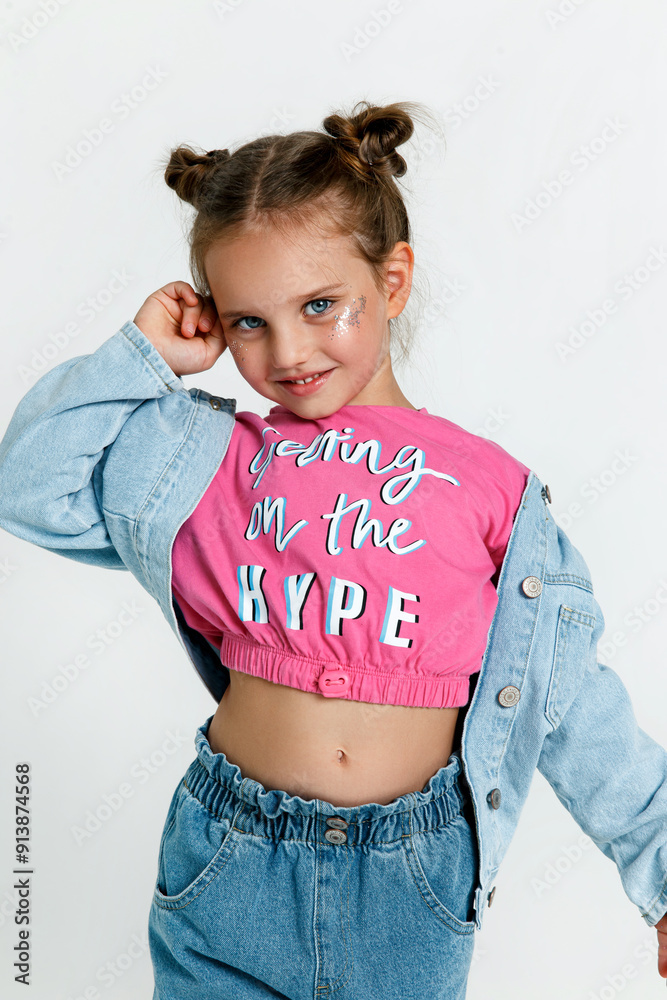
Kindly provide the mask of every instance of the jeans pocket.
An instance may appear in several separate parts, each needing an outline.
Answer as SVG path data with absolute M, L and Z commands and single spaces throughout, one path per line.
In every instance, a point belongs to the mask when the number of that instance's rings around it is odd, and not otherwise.
M 191 792 L 182 781 L 172 799 L 162 833 L 159 851 L 158 870 L 153 900 L 156 905 L 168 909 L 184 908 L 200 896 L 220 873 L 230 858 L 241 832 L 235 828 L 235 818 L 243 807 L 242 802 L 232 818 L 214 816 Z
M 412 877 L 420 897 L 433 914 L 455 932 L 461 934 L 472 934 L 475 928 L 474 909 L 474 897 L 478 882 L 478 850 L 475 834 L 462 812 L 436 829 L 414 832 L 402 839 Z

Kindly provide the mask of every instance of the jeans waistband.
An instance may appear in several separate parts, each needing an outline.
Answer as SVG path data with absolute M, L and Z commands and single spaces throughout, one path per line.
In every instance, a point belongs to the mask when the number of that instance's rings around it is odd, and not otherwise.
M 196 730 L 195 743 L 197 755 L 185 774 L 184 781 L 190 792 L 214 815 L 234 815 L 234 824 L 245 832 L 261 836 L 304 841 L 321 842 L 324 833 L 332 827 L 325 822 L 330 818 L 338 818 L 333 828 L 344 829 L 348 846 L 365 843 L 380 842 L 385 843 L 399 839 L 408 829 L 413 833 L 437 828 L 450 821 L 462 811 L 468 800 L 460 780 L 462 769 L 461 759 L 457 752 L 451 753 L 448 763 L 431 776 L 422 790 L 405 793 L 387 804 L 372 802 L 342 808 L 320 798 L 306 799 L 279 789 L 266 790 L 260 782 L 243 776 L 239 766 L 229 761 L 224 753 L 213 753 L 206 736 L 212 715 Z

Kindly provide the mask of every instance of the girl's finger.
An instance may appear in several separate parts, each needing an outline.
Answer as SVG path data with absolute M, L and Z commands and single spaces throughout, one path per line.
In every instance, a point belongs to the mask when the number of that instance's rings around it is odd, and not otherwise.
M 165 291 L 170 294 L 169 290 L 172 289 L 173 298 L 182 299 L 189 305 L 194 305 L 200 298 L 189 283 L 184 281 L 177 281 L 165 286 Z
M 182 310 L 181 331 L 186 336 L 192 336 L 195 334 L 202 310 L 202 303 L 198 300 L 195 305 L 182 305 Z
M 217 310 L 214 303 L 206 302 L 202 311 L 199 321 L 199 328 L 207 332 L 213 329 L 218 319 Z

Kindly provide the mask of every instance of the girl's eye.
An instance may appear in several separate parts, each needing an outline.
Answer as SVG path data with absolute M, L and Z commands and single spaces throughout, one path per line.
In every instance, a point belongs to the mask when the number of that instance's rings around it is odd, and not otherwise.
M 258 329 L 260 324 L 264 322 L 260 317 L 246 316 L 233 321 L 232 326 L 242 330 L 249 331 Z M 309 315 L 323 315 L 329 307 L 328 304 L 334 302 L 334 299 L 326 298 L 319 298 L 306 303 L 306 307 L 312 305 L 316 306 L 324 304 L 325 308 L 317 310 Z M 247 320 L 258 325 L 239 326 Z
M 239 324 L 246 320 L 257 321 L 260 323 L 264 322 L 259 317 L 245 316 L 247 317 L 242 317 L 236 320 L 232 323 L 232 327 L 237 327 L 242 330 L 251 330 L 259 328 L 256 326 L 247 327 L 243 326 L 239 327 Z
M 334 301 L 333 299 L 323 298 L 312 300 L 306 305 L 326 303 L 330 303 Z M 315 315 L 320 315 L 326 311 L 326 307 L 325 309 L 316 312 Z

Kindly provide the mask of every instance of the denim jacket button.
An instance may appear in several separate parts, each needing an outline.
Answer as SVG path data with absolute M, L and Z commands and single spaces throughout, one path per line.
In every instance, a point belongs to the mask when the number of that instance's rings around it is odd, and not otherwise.
M 521 585 L 524 593 L 531 598 L 537 597 L 541 593 L 542 587 L 541 581 L 536 576 L 528 576 L 523 580 Z
M 521 695 L 519 689 L 512 685 L 510 685 L 503 688 L 498 695 L 498 702 L 504 707 L 510 707 L 516 704 L 519 700 Z
M 496 886 L 494 886 L 488 894 L 487 900 L 488 900 L 487 904 L 489 907 L 492 903 L 496 890 Z
M 487 794 L 487 800 L 491 807 L 495 809 L 499 808 L 501 800 L 501 794 L 500 789 L 495 788 Z
M 218 411 L 221 407 L 221 403 L 220 399 L 215 397 L 211 397 L 209 401 L 211 408 Z
M 548 485 L 545 484 L 541 492 L 542 497 L 548 501 L 551 504 L 552 501 L 550 491 Z

